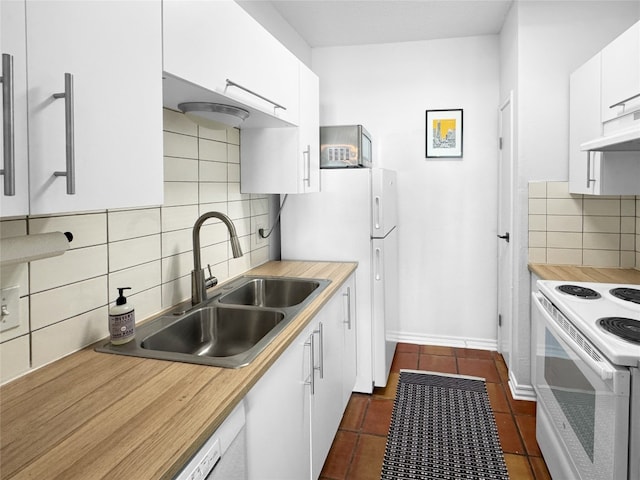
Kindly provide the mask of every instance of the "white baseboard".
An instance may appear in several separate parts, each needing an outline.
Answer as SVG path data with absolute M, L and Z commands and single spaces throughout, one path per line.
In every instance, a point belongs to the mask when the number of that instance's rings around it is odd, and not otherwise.
M 493 339 L 469 338 L 446 336 L 438 336 L 401 332 L 387 332 L 388 339 L 400 342 L 423 345 L 431 345 L 442 346 L 477 349 L 484 350 L 497 351 L 497 341 Z
M 509 374 L 509 380 L 508 384 L 513 398 L 517 400 L 536 401 L 536 395 L 534 390 L 532 386 L 528 385 L 518 384 L 517 380 L 513 374 L 513 373 L 510 369 Z

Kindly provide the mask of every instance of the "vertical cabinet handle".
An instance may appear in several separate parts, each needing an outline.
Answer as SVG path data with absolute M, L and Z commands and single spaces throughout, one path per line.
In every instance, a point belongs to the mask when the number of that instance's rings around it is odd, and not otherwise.
M 65 89 L 63 93 L 57 93 L 53 95 L 54 100 L 62 98 L 65 100 L 65 122 L 66 156 L 66 171 L 55 171 L 53 175 L 57 177 L 62 176 L 66 177 L 66 188 L 67 194 L 71 195 L 75 194 L 75 155 L 74 132 L 74 92 L 73 75 L 69 73 L 65 73 Z
M 4 177 L 4 196 L 15 196 L 15 151 L 14 120 L 14 92 L 13 69 L 13 56 L 8 54 L 2 54 L 2 74 L 0 81 L 2 83 L 3 105 L 3 167 L 0 172 Z
M 375 229 L 379 229 L 380 227 L 380 199 L 381 201 L 380 196 L 376 196 L 375 199 Z
M 587 151 L 587 168 L 586 183 L 586 187 L 590 189 L 591 182 L 597 181 L 593 178 L 591 178 L 592 174 L 592 153 L 591 151 Z
M 320 379 L 323 379 L 323 358 L 324 354 L 323 349 L 323 323 L 319 321 L 319 326 L 317 330 L 314 330 L 314 335 L 317 333 L 319 336 L 319 358 L 318 367 L 314 367 L 314 369 L 318 370 Z
M 352 327 L 351 318 L 351 302 L 350 287 L 347 287 L 347 289 L 346 293 L 343 293 L 343 296 L 346 297 L 347 303 L 347 312 L 346 321 L 343 321 L 343 323 L 347 324 L 347 327 L 350 331 Z
M 304 170 L 305 172 L 303 180 L 307 185 L 309 188 L 311 185 L 310 178 L 311 174 L 310 169 L 311 171 L 311 167 L 310 163 L 311 159 L 310 145 L 307 145 L 307 149 L 303 152 L 304 162 Z
M 304 384 L 310 386 L 310 391 L 311 395 L 315 395 L 315 370 L 314 361 L 315 363 L 314 333 L 312 333 L 308 340 L 305 342 L 304 346 L 309 348 L 309 370 L 310 370 L 309 374 L 308 379 Z

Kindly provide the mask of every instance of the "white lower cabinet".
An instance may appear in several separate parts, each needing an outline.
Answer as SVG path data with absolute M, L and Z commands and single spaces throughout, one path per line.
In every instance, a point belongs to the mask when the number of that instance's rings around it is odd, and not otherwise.
M 245 397 L 246 417 L 248 478 L 256 480 L 298 480 L 318 478 L 338 428 L 348 400 L 346 390 L 350 393 L 355 383 L 355 299 L 348 297 L 354 294 L 354 276 L 350 278 L 271 367 Z

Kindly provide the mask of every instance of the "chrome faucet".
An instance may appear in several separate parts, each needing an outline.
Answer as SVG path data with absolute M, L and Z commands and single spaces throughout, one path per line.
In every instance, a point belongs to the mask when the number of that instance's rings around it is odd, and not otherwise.
M 192 305 L 195 305 L 207 299 L 206 284 L 205 274 L 201 264 L 200 230 L 205 221 L 211 218 L 218 218 L 224 223 L 229 231 L 233 257 L 237 258 L 243 255 L 234 224 L 228 216 L 222 213 L 215 211 L 211 211 L 200 216 L 195 222 L 192 233 L 193 243 L 194 267 L 191 277 L 192 281 Z

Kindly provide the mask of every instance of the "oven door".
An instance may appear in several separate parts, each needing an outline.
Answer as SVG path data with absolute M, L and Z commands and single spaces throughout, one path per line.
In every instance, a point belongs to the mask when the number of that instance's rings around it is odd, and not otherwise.
M 533 293 L 532 326 L 536 331 L 535 373 L 534 386 L 537 396 L 537 419 L 536 436 L 552 478 L 590 480 L 627 480 L 629 417 L 629 370 L 610 364 L 555 307 L 541 293 Z

